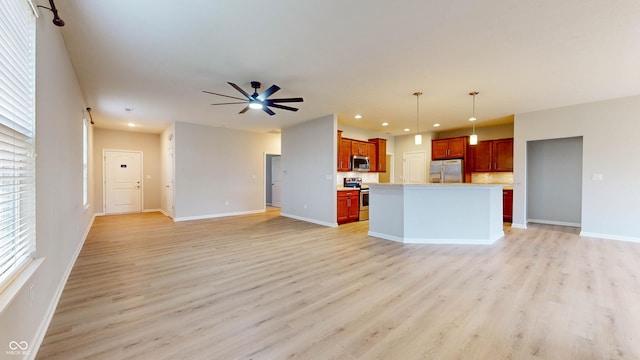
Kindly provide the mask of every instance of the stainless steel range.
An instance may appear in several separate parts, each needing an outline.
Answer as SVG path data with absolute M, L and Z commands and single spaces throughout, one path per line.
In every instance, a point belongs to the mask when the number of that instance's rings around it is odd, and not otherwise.
M 362 185 L 362 178 L 355 177 L 357 178 L 344 178 L 344 187 L 356 188 L 359 189 L 359 221 L 368 220 L 369 218 L 369 187 L 366 185 Z

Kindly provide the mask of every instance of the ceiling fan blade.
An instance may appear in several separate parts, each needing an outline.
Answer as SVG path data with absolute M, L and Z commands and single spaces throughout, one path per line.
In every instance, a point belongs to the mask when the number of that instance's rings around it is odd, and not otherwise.
M 272 104 L 268 106 L 270 106 L 276 108 L 278 108 L 291 111 L 298 111 L 298 108 L 295 108 L 287 106 L 276 104 Z
M 281 89 L 281 88 L 274 84 L 257 97 L 258 100 L 263 101 L 274 93 Z
M 214 103 L 210 105 L 220 105 L 237 104 L 246 104 L 246 101 L 242 101 L 244 102 L 235 102 L 219 103 Z
M 251 107 L 247 106 L 238 113 L 241 114 L 242 114 L 249 110 L 250 108 Z
M 240 100 L 245 100 L 245 99 L 237 97 L 221 94 L 208 91 L 202 91 L 205 93 L 221 96 L 235 99 Z
M 228 83 L 228 84 L 235 88 L 238 91 L 243 94 L 246 98 L 250 100 L 253 99 L 252 97 L 241 88 L 237 85 L 233 83 L 229 82 Z
M 268 107 L 264 106 L 263 108 L 263 112 L 264 111 L 270 115 L 271 116 L 275 115 L 275 112 L 274 112 L 270 109 Z
M 303 98 L 297 97 L 299 98 L 287 98 L 275 99 L 271 99 L 265 100 L 265 103 L 282 103 L 299 102 L 303 102 Z

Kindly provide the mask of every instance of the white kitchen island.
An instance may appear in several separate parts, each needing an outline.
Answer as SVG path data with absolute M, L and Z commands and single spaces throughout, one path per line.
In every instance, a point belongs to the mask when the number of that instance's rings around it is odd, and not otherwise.
M 464 184 L 370 184 L 369 201 L 369 236 L 405 243 L 420 244 L 491 244 L 504 236 L 502 205 L 503 187 L 498 185 Z

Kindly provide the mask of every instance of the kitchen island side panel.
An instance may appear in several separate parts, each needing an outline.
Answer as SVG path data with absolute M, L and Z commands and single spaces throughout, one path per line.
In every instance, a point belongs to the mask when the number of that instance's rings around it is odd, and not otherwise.
M 440 244 L 491 244 L 503 236 L 502 219 L 502 187 L 493 185 L 451 184 L 413 184 L 403 185 L 373 184 L 370 187 L 370 198 L 379 200 L 370 203 L 369 235 L 405 243 Z M 401 213 L 402 219 L 398 219 Z
M 383 188 L 378 188 L 376 192 L 369 195 L 369 235 L 372 236 L 399 242 L 403 242 L 404 236 L 404 211 L 403 198 L 404 188 L 400 187 L 385 187 Z M 375 218 L 375 222 L 370 220 Z

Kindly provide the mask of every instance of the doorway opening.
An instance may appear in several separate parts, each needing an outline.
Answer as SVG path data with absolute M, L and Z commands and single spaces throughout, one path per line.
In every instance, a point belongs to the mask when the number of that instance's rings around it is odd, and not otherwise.
M 583 137 L 578 137 L 531 141 L 527 141 L 527 187 L 526 191 L 527 201 L 526 209 L 527 213 L 527 222 L 576 227 L 581 227 L 582 195 L 582 167 Z
M 266 154 L 265 161 L 265 205 L 279 208 L 281 207 L 281 155 L 273 154 Z

